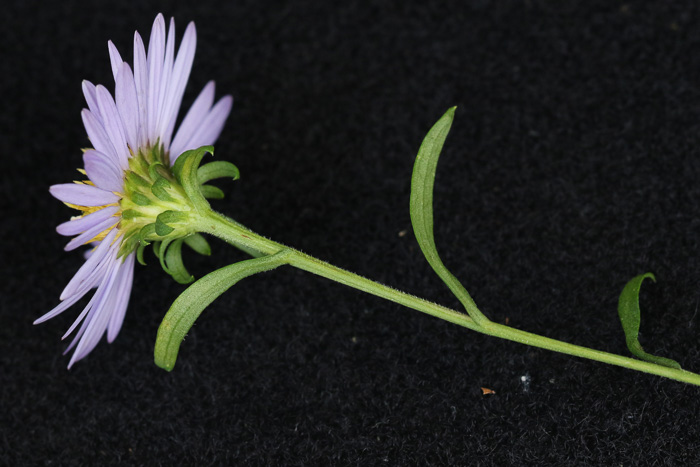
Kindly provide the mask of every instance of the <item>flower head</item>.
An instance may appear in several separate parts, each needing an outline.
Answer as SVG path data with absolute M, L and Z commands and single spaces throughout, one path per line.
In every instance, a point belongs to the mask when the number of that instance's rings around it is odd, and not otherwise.
M 214 104 L 214 83 L 209 81 L 194 102 L 173 138 L 176 120 L 192 65 L 196 46 L 195 23 L 188 24 L 177 55 L 175 51 L 175 24 L 171 18 L 168 34 L 163 16 L 159 14 L 153 24 L 147 52 L 138 31 L 134 36 L 133 68 L 123 60 L 112 42 L 107 43 L 116 86 L 114 98 L 104 86 L 83 81 L 83 90 L 88 108 L 82 111 L 82 119 L 92 146 L 83 153 L 84 170 L 80 170 L 88 180 L 51 186 L 50 191 L 53 196 L 78 211 L 79 215 L 56 227 L 61 235 L 74 236 L 65 247 L 67 251 L 92 243 L 93 249 L 86 254 L 86 261 L 62 292 L 60 304 L 37 320 L 35 325 L 56 316 L 83 298 L 91 289 L 96 288 L 94 295 L 64 336 L 68 336 L 80 326 L 66 353 L 75 347 L 68 368 L 88 354 L 106 332 L 108 342 L 113 342 L 121 328 L 132 288 L 136 249 L 143 240 L 138 234 L 159 215 L 175 207 L 188 208 L 184 193 L 172 175 L 171 166 L 183 152 L 213 143 L 219 135 L 231 109 L 232 98 L 227 95 Z M 174 235 L 183 236 L 192 232 L 178 231 Z

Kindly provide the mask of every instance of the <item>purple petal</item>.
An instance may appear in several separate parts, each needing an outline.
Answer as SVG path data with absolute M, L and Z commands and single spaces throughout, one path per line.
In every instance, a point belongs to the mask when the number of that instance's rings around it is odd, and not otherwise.
M 116 163 L 118 163 L 117 153 L 112 144 L 103 126 L 103 120 L 99 112 L 99 106 L 98 111 L 94 114 L 90 110 L 84 109 L 81 113 L 82 119 L 90 141 L 95 149 L 102 153 L 107 155 Z M 97 98 L 95 92 L 95 100 Z
M 83 358 L 92 351 L 97 344 L 104 333 L 108 324 L 112 309 L 111 305 L 114 301 L 115 297 L 114 283 L 118 275 L 119 269 L 119 260 L 117 260 L 106 277 L 106 283 L 101 284 L 96 293 L 100 295 L 92 309 L 85 320 L 86 327 L 82 328 L 83 334 L 78 334 L 75 338 L 80 340 L 70 361 L 68 367 L 69 368 L 77 361 Z
M 166 149 L 168 149 L 174 127 L 185 89 L 191 70 L 196 48 L 196 28 L 192 21 L 187 27 L 176 58 L 169 88 L 169 94 L 166 99 L 165 103 L 166 107 L 162 110 L 163 124 L 161 127 L 161 134 L 163 138 Z
M 121 66 L 119 74 L 117 79 L 115 96 L 117 109 L 124 126 L 125 134 L 128 145 L 134 153 L 138 150 L 139 114 L 137 91 L 132 72 L 128 64 L 125 61 Z
M 81 295 L 76 295 L 72 296 L 67 300 L 63 301 L 58 305 L 47 313 L 37 319 L 32 323 L 35 325 L 42 323 L 58 315 L 79 301 L 84 295 L 87 291 Z
M 138 143 L 138 147 L 142 147 L 147 145 L 148 137 L 146 128 L 147 124 L 147 111 L 148 73 L 148 65 L 143 42 L 137 31 L 134 36 L 134 79 L 137 93 L 139 122 L 140 127 Z
M 87 176 L 97 187 L 114 192 L 123 192 L 123 171 L 115 165 L 109 157 L 95 150 L 88 150 L 83 155 L 84 166 Z
M 50 193 L 56 198 L 65 203 L 83 206 L 103 206 L 115 203 L 119 201 L 119 196 L 111 192 L 89 185 L 73 183 L 61 184 L 50 186 Z
M 217 103 L 203 120 L 188 142 L 184 144 L 183 151 L 213 144 L 218 137 L 230 112 L 232 105 L 232 100 L 231 96 L 225 96 L 217 102 Z
M 82 88 L 84 96 L 86 100 L 88 107 L 97 120 L 101 122 L 101 118 L 97 104 L 96 95 L 96 87 L 90 82 L 85 79 L 82 83 Z
M 119 206 L 109 206 L 94 212 L 60 224 L 56 229 L 59 234 L 66 236 L 73 236 L 85 231 L 117 213 L 119 210 Z
M 106 255 L 110 250 L 113 241 L 117 233 L 117 229 L 113 229 L 107 236 L 97 247 L 92 254 L 69 282 L 61 294 L 60 299 L 63 300 L 76 293 L 79 288 L 86 282 L 88 282 L 91 275 L 98 269 Z
M 161 78 L 161 83 L 159 88 L 158 103 L 158 116 L 156 128 L 156 137 L 160 137 L 162 143 L 163 128 L 168 124 L 164 122 L 165 117 L 164 113 L 166 106 L 166 99 L 169 95 L 170 91 L 171 77 L 173 69 L 175 38 L 175 26 L 174 19 L 171 18 L 165 49 L 165 56 Z
M 115 82 L 117 81 L 118 74 L 121 68 L 123 61 L 116 47 L 111 40 L 108 43 L 108 47 L 110 58 L 111 66 Z
M 108 217 L 108 218 L 91 227 L 84 232 L 74 238 L 64 247 L 65 251 L 71 251 L 76 248 L 87 243 L 90 243 L 96 237 L 103 232 L 115 226 L 119 222 L 120 218 L 116 217 Z
M 201 123 L 206 117 L 214 101 L 215 89 L 215 85 L 214 81 L 210 81 L 205 86 L 188 111 L 177 132 L 170 148 L 170 158 L 171 164 L 174 163 L 178 156 L 185 151 L 185 146 L 189 141 Z
M 161 78 L 163 71 L 163 67 L 165 40 L 165 25 L 163 16 L 159 13 L 154 22 L 150 38 L 147 58 L 149 69 L 148 88 L 147 127 L 147 135 L 150 143 L 155 143 L 156 137 L 156 131 L 159 112 L 158 106 L 160 90 Z
M 98 106 L 103 119 L 105 130 L 116 152 L 120 167 L 125 170 L 128 168 L 128 163 L 129 153 L 128 149 L 122 121 L 120 117 L 114 100 L 108 90 L 103 85 L 97 85 L 96 91 Z
M 120 268 L 120 277 L 119 288 L 116 295 L 116 299 L 107 330 L 107 342 L 112 343 L 117 336 L 122 326 L 124 318 L 129 302 L 133 281 L 134 266 L 135 252 L 125 258 L 124 262 Z

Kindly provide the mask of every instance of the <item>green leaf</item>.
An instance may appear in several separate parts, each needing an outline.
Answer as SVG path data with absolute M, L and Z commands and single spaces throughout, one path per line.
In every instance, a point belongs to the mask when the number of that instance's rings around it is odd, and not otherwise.
M 433 194 L 434 182 L 438 160 L 443 146 L 452 124 L 456 107 L 451 107 L 430 130 L 424 139 L 418 152 L 414 165 L 411 183 L 410 212 L 411 220 L 416 238 L 425 257 L 433 269 L 459 300 L 465 308 L 470 317 L 478 324 L 484 324 L 490 322 L 478 309 L 470 295 L 457 279 L 444 265 L 438 254 L 434 240 L 433 227 Z
M 680 364 L 674 360 L 653 355 L 645 352 L 639 342 L 638 337 L 641 319 L 641 313 L 639 305 L 639 296 L 642 283 L 647 277 L 656 283 L 655 276 L 651 273 L 647 273 L 635 277 L 628 282 L 623 289 L 618 302 L 618 314 L 625 334 L 627 346 L 631 353 L 640 359 L 645 361 L 672 368 L 681 369 Z
M 240 173 L 238 168 L 233 164 L 227 161 L 214 161 L 201 166 L 198 169 L 198 179 L 200 184 L 204 184 L 213 179 L 229 177 L 235 180 L 240 179 Z
M 181 250 L 183 239 L 176 239 L 170 246 L 165 253 L 165 262 L 167 265 L 167 272 L 172 276 L 174 280 L 181 284 L 186 284 L 190 283 L 194 280 L 193 276 L 189 274 L 184 265 L 181 254 Z
M 273 255 L 247 260 L 224 267 L 206 275 L 187 288 L 175 301 L 159 326 L 154 352 L 155 362 L 158 366 L 168 371 L 172 370 L 175 365 L 180 345 L 185 336 L 204 309 L 224 292 L 243 278 L 262 272 L 270 270 L 286 263 L 290 250 L 283 250 Z
M 211 256 L 211 249 L 206 239 L 199 233 L 196 233 L 184 238 L 184 242 L 193 250 L 201 255 L 207 256 Z

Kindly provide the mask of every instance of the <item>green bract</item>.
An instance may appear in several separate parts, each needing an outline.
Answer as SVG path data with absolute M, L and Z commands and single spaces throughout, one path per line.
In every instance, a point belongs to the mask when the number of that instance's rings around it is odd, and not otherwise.
M 160 144 L 139 153 L 129 159 L 129 170 L 125 173 L 124 192 L 120 205 L 122 212 L 120 231 L 123 237 L 120 255 L 127 255 L 136 249 L 138 262 L 145 264 L 143 250 L 150 244 L 154 244 L 154 250 L 164 270 L 180 283 L 190 283 L 194 278 L 185 270 L 181 255 L 181 247 L 183 242 L 200 254 L 209 255 L 211 251 L 207 242 L 197 231 L 197 222 L 200 213 L 211 210 L 206 198 L 221 198 L 224 194 L 218 188 L 203 184 L 215 178 L 228 177 L 236 179 L 240 176 L 238 170 L 232 163 L 221 161 L 214 162 L 198 167 L 202 159 L 207 153 L 213 153 L 213 148 L 209 146 L 184 152 L 171 169 L 168 155 Z

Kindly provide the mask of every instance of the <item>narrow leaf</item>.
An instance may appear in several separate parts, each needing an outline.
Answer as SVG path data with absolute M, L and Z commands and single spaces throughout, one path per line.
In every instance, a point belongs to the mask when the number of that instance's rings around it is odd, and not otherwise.
M 286 264 L 289 250 L 284 250 L 273 255 L 247 260 L 224 267 L 206 275 L 187 288 L 175 301 L 159 326 L 154 353 L 156 365 L 170 372 L 175 365 L 180 345 L 185 336 L 204 309 L 224 292 L 243 278 L 262 272 L 271 270 L 281 265 Z
M 635 277 L 628 282 L 623 289 L 618 302 L 618 314 L 625 334 L 627 346 L 631 353 L 640 359 L 645 361 L 672 368 L 681 369 L 680 364 L 674 360 L 650 354 L 644 351 L 638 339 L 641 320 L 641 313 L 639 305 L 639 296 L 642 283 L 647 277 L 656 283 L 655 276 L 651 273 L 647 273 Z
M 433 227 L 433 194 L 434 182 L 438 160 L 443 146 L 452 124 L 456 107 L 452 107 L 443 115 L 427 134 L 422 143 L 415 161 L 411 183 L 410 212 L 411 220 L 416 238 L 425 257 L 433 269 L 459 300 L 477 324 L 487 323 L 488 319 L 480 312 L 470 295 L 457 279 L 444 265 L 438 254 L 434 240 Z

